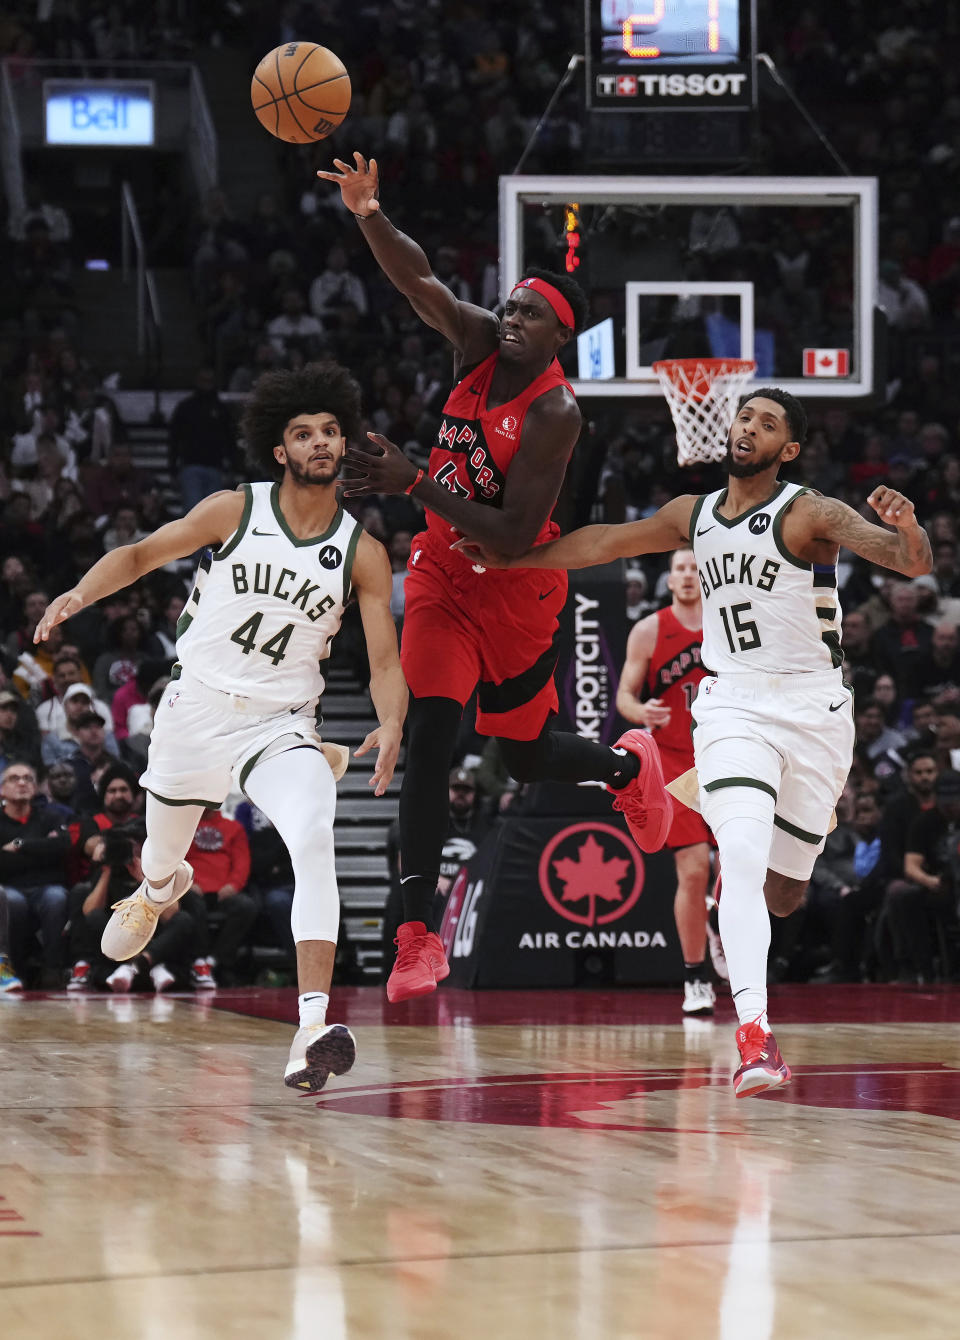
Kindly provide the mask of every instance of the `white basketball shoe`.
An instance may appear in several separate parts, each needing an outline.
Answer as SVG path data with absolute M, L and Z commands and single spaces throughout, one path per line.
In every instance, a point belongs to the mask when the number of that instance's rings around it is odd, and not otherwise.
M 338 1075 L 347 1073 L 352 1067 L 356 1058 L 356 1042 L 349 1030 L 343 1024 L 301 1026 L 294 1037 L 283 1081 L 287 1086 L 306 1092 L 315 1092 L 322 1089 L 331 1073 Z
M 113 913 L 103 933 L 100 947 L 105 956 L 115 961 L 122 962 L 133 958 L 140 954 L 152 938 L 157 926 L 159 914 L 179 900 L 193 885 L 193 868 L 187 861 L 181 861 L 173 876 L 173 893 L 163 902 L 156 902 L 145 893 L 148 886 L 145 879 L 131 897 L 113 904 Z

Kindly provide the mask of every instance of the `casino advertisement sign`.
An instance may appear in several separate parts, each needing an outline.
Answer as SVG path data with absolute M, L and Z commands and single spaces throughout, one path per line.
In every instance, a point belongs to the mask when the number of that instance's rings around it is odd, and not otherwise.
M 441 929 L 451 970 L 450 985 L 499 987 L 552 986 L 598 983 L 640 984 L 678 980 L 683 971 L 671 912 L 676 883 L 670 853 L 645 856 L 638 851 L 618 815 L 588 820 L 539 817 L 506 819 L 491 835 L 453 883 Z

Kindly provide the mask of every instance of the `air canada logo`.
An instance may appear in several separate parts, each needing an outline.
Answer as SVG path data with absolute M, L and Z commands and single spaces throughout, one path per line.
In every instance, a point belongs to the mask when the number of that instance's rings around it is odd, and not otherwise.
M 343 556 L 340 550 L 335 545 L 325 545 L 320 550 L 318 554 L 318 561 L 323 568 L 329 570 L 334 570 L 342 564 Z
M 751 533 L 758 535 L 763 534 L 769 527 L 771 519 L 769 514 L 763 513 L 759 513 L 751 518 L 748 524 L 748 528 Z
M 539 882 L 544 898 L 555 911 L 565 919 L 588 927 L 601 926 L 620 919 L 634 906 L 641 894 L 644 882 L 644 868 L 637 850 L 622 831 L 609 824 L 586 822 L 563 829 L 552 838 L 541 855 L 539 866 Z

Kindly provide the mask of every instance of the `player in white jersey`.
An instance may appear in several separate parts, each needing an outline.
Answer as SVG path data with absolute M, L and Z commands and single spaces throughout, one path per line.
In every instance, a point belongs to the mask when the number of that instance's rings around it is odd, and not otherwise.
M 157 711 L 145 774 L 147 839 L 141 857 L 145 879 L 133 896 L 117 904 L 103 936 L 104 953 L 117 960 L 131 959 L 144 952 L 162 915 L 191 887 L 193 871 L 185 858 L 204 808 L 220 806 L 234 783 L 269 817 L 289 849 L 295 876 L 292 927 L 297 950 L 300 1021 L 284 1076 L 288 1086 L 313 1091 L 354 1064 L 355 1042 L 345 1025 L 325 1023 L 340 918 L 333 841 L 335 782 L 346 768 L 347 750 L 322 741 L 317 732 L 318 704 L 325 684 L 320 670 L 349 598 L 358 599 L 371 669 L 370 691 L 380 724 L 355 753 L 378 749 L 371 785 L 383 795 L 394 773 L 408 699 L 390 607 L 392 576 L 386 550 L 340 507 L 336 485 L 346 442 L 359 432 L 360 390 L 346 370 L 330 362 L 261 377 L 244 412 L 242 427 L 252 467 L 266 480 L 215 494 L 137 544 L 118 547 L 99 560 L 72 589 L 51 602 L 36 632 L 37 641 L 79 610 L 178 558 L 211 547 L 200 562 L 195 586 L 179 623 L 175 675 Z
M 742 399 L 727 441 L 728 487 L 712 495 L 677 497 L 648 519 L 625 524 L 588 526 L 509 561 L 462 541 L 459 547 L 476 559 L 501 566 L 578 568 L 691 544 L 697 561 L 703 597 L 703 663 L 711 673 L 702 682 L 692 709 L 700 810 L 716 836 L 723 875 L 720 927 L 740 1027 L 736 1036 L 741 1060 L 732 1080 L 738 1097 L 786 1083 L 791 1078 L 767 1022 L 766 963 L 771 933 L 766 909 L 785 917 L 800 904 L 851 763 L 854 738 L 852 695 L 841 679 L 840 616 L 835 565 L 840 547 L 912 577 L 931 571 L 931 546 L 908 498 L 885 486 L 876 487 L 867 501 L 889 530 L 867 521 L 846 504 L 777 478 L 781 466 L 797 457 L 806 433 L 806 416 L 798 400 L 777 388 L 760 388 Z

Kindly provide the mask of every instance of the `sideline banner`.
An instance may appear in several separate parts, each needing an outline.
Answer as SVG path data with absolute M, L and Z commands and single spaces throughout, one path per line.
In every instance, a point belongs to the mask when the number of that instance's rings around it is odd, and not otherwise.
M 608 810 L 593 817 L 509 816 L 493 829 L 470 863 L 461 870 L 447 899 L 441 930 L 451 971 L 448 980 L 451 986 L 500 988 L 573 986 L 578 984 L 645 985 L 680 981 L 684 970 L 673 918 L 675 867 L 669 851 L 646 857 L 636 848 L 620 816 Z
M 616 713 L 615 702 L 620 673 L 624 661 L 628 629 L 622 564 L 618 561 L 601 567 L 570 571 L 568 600 L 560 617 L 559 655 L 556 677 L 559 700 L 557 727 L 605 744 L 614 743 L 626 725 Z

